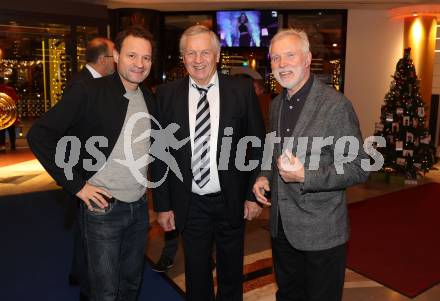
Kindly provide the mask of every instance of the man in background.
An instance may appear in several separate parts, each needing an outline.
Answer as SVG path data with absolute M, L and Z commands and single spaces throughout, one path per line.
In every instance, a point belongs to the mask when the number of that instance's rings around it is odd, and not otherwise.
M 78 81 L 90 80 L 91 79 L 98 78 L 112 74 L 115 70 L 115 65 L 113 55 L 114 44 L 112 41 L 102 37 L 98 37 L 91 40 L 87 45 L 85 56 L 86 64 L 81 71 L 74 75 L 68 85 L 69 88 Z

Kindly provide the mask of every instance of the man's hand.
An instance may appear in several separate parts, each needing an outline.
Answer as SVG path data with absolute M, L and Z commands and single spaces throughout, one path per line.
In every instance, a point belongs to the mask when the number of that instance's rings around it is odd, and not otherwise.
M 293 155 L 290 151 L 286 150 L 277 160 L 277 165 L 280 175 L 284 182 L 288 183 L 297 182 L 304 182 L 304 166 L 298 158 Z
M 270 206 L 271 204 L 268 200 L 264 195 L 265 192 L 269 192 L 270 191 L 269 180 L 265 177 L 258 177 L 253 187 L 253 192 L 258 202 L 266 206 Z
M 244 208 L 244 218 L 250 221 L 255 218 L 257 217 L 261 214 L 262 210 L 261 206 L 258 203 L 250 201 L 245 201 Z
M 175 230 L 175 225 L 174 212 L 172 211 L 167 211 L 165 212 L 159 212 L 157 216 L 157 220 L 160 225 L 163 229 L 164 231 L 168 232 L 174 230 Z
M 108 202 L 105 200 L 104 196 L 108 198 L 112 198 L 112 197 L 109 192 L 101 188 L 99 188 L 90 184 L 86 182 L 86 183 L 83 187 L 76 195 L 79 198 L 85 203 L 90 211 L 93 211 L 93 207 L 91 203 L 92 202 L 102 209 L 106 208 L 108 206 Z

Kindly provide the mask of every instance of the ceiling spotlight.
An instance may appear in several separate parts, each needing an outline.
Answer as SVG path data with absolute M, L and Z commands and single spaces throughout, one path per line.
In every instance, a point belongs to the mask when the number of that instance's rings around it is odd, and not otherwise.
M 333 43 L 332 45 L 333 47 L 337 47 L 339 45 L 337 43 Z

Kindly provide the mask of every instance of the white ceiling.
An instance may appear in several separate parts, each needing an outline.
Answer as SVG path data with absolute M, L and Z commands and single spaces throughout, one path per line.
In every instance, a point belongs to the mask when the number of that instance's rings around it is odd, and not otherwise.
M 189 0 L 71 0 L 105 5 L 109 8 L 141 8 L 158 10 L 163 11 L 206 11 L 224 9 L 317 9 L 386 9 L 396 7 L 420 4 L 440 3 L 440 0 L 335 0 L 322 0 L 318 1 L 312 0 L 242 0 L 201 0 L 197 1 Z

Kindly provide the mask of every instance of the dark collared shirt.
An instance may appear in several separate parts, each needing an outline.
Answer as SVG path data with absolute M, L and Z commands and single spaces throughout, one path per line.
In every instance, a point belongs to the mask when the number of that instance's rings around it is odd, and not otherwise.
M 314 79 L 314 75 L 310 73 L 310 76 L 306 83 L 293 95 L 290 98 L 286 89 L 283 89 L 281 113 L 280 116 L 280 125 L 281 137 L 290 137 L 295 127 L 298 120 L 303 107 L 311 89 Z

